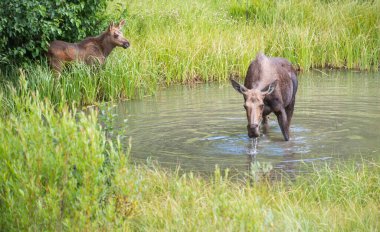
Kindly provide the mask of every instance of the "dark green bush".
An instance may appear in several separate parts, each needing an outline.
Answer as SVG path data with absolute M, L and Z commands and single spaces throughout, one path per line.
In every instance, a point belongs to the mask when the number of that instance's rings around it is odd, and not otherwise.
M 73 42 L 82 39 L 86 36 L 98 34 L 105 26 L 105 12 L 107 0 L 0 0 L 0 66 L 23 62 L 27 60 L 39 58 L 47 49 L 49 42 L 55 39 L 59 39 Z

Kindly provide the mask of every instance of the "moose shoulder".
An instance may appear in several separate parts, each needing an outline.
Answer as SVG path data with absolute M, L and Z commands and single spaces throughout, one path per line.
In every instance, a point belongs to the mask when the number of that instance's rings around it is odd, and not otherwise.
M 258 137 L 260 134 L 259 127 L 261 123 L 266 127 L 268 122 L 267 115 L 273 112 L 277 116 L 278 122 L 285 140 L 289 141 L 289 129 L 294 109 L 296 92 L 297 92 L 298 83 L 295 69 L 290 62 L 283 58 L 275 57 L 267 57 L 263 54 L 259 53 L 254 61 L 251 62 L 246 75 L 244 86 L 231 79 L 232 87 L 244 96 L 244 109 L 245 107 L 248 123 L 247 128 L 249 137 Z
M 123 19 L 119 24 L 116 25 L 113 23 L 110 24 L 107 30 L 100 35 L 96 37 L 89 37 L 77 43 L 70 43 L 58 40 L 56 40 L 50 43 L 47 55 L 49 62 L 51 68 L 59 74 L 62 70 L 64 63 L 72 61 L 81 61 L 87 64 L 103 64 L 106 58 L 116 46 L 127 48 L 131 45 L 130 44 L 127 39 L 125 39 L 121 31 L 122 26 L 126 23 Z

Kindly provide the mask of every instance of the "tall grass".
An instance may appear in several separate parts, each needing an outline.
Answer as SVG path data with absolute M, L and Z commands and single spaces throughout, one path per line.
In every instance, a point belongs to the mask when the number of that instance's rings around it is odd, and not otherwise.
M 61 106 L 67 104 L 71 106 L 86 106 L 106 101 L 136 98 L 153 94 L 158 89 L 158 83 L 144 81 L 144 75 L 136 75 L 130 74 L 136 71 L 132 67 L 134 64 L 128 65 L 116 65 L 114 68 L 111 63 L 103 68 L 105 69 L 89 67 L 83 64 L 73 64 L 58 78 L 54 76 L 46 66 L 40 65 L 28 65 L 21 68 L 12 70 L 12 72 L 5 75 L 0 83 L 0 91 L 3 95 L 2 104 L 3 107 L 0 116 L 5 115 L 12 111 L 14 107 L 13 94 L 9 91 L 14 88 L 19 95 L 31 94 L 37 92 L 40 99 L 49 99 L 52 104 L 56 106 Z M 18 84 L 23 82 L 23 87 Z
M 379 183 L 378 166 L 369 170 L 367 165 L 358 168 L 353 165 L 333 170 L 327 167 L 310 175 L 299 179 L 294 183 L 269 183 L 265 181 L 252 185 L 247 182 L 237 183 L 230 180 L 227 175 L 222 175 L 217 169 L 211 180 L 203 179 L 190 174 L 184 175 L 158 170 L 146 170 L 140 175 L 149 187 L 141 190 L 142 199 L 139 203 L 140 216 L 136 214 L 135 221 L 135 227 L 148 231 L 154 231 L 158 229 L 166 231 L 180 230 L 191 231 L 199 230 L 204 231 L 297 231 L 375 231 L 380 227 L 377 219 L 379 215 Z
M 65 72 L 59 80 L 53 77 L 45 64 L 39 65 L 32 64 L 22 68 L 28 84 L 28 91 L 38 91 L 41 98 L 50 98 L 53 104 L 61 104 L 63 100 L 71 104 L 86 105 L 104 101 L 135 98 L 155 93 L 160 85 L 168 85 L 174 83 L 189 83 L 227 80 L 229 76 L 244 76 L 249 63 L 260 50 L 271 56 L 280 56 L 288 58 L 294 64 L 305 70 L 315 67 L 331 67 L 367 70 L 378 70 L 380 59 L 380 28 L 379 1 L 353 1 L 349 0 L 331 1 L 291 0 L 274 1 L 260 0 L 248 1 L 236 0 L 216 1 L 212 0 L 200 1 L 182 1 L 178 0 L 158 1 L 151 0 L 139 1 L 113 0 L 108 7 L 108 14 L 118 17 L 121 11 L 126 13 L 127 24 L 124 33 L 131 43 L 131 48 L 126 50 L 118 48 L 109 56 L 106 65 L 94 70 L 82 65 L 74 65 Z M 11 80 L 16 83 L 21 74 L 15 67 L 11 73 L 0 73 L 1 83 Z
M 175 0 L 160 2 L 149 1 L 128 1 L 125 5 L 129 11 L 127 33 L 130 37 L 133 45 L 135 40 L 139 52 L 149 49 L 149 53 L 154 55 L 156 63 L 161 63 L 165 65 L 167 78 L 171 80 L 182 81 L 193 78 L 194 74 L 204 80 L 213 80 L 226 79 L 231 72 L 244 73 L 249 62 L 258 51 L 263 51 L 269 55 L 286 57 L 305 70 L 314 67 L 342 67 L 364 69 L 368 69 L 372 67 L 377 70 L 379 65 L 379 26 L 380 18 L 378 11 L 380 6 L 378 1 L 306 1 L 302 0 L 290 1 L 239 1 L 235 0 L 225 1 L 179 1 Z
M 104 134 L 98 124 L 95 112 L 85 115 L 72 108 L 70 112 L 66 106 L 61 107 L 58 114 L 48 100 L 40 101 L 37 92 L 34 97 L 26 96 L 19 96 L 15 89 L 11 91 L 14 102 L 14 108 L 9 117 L 0 119 L 0 171 L 0 231 L 38 231 L 42 230 L 55 231 L 95 228 L 105 226 L 117 219 L 116 210 L 124 204 L 133 203 L 126 200 L 119 204 L 118 199 L 124 199 L 124 190 L 118 188 L 115 183 L 119 177 L 118 172 L 128 167 L 127 162 L 128 151 L 123 151 L 118 147 L 107 141 Z M 25 82 L 20 85 L 25 87 Z

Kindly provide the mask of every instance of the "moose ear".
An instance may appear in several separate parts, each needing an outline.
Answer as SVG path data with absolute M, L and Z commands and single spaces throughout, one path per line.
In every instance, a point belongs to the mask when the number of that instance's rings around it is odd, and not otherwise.
M 231 78 L 230 80 L 232 85 L 235 90 L 242 94 L 244 94 L 247 90 L 248 89 L 244 86 L 240 84 L 233 79 Z
M 125 20 L 124 19 L 120 21 L 118 25 L 119 28 L 123 27 L 125 24 Z
M 267 95 L 272 93 L 275 89 L 277 85 L 277 80 L 274 81 L 263 89 L 261 91 L 263 95 Z
M 111 21 L 108 28 L 108 31 L 112 31 L 110 30 L 114 27 L 114 23 L 115 22 Z

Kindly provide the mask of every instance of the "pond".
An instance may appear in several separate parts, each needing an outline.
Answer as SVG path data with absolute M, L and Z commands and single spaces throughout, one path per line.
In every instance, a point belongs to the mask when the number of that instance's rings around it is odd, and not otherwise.
M 253 160 L 271 164 L 275 168 L 290 172 L 296 171 L 301 163 L 325 161 L 336 162 L 376 158 L 380 153 L 380 73 L 374 73 L 331 71 L 317 71 L 300 74 L 295 110 L 290 131 L 291 137 L 289 142 L 284 141 L 275 116 L 270 114 L 269 132 L 256 139 L 247 138 L 246 119 L 242 96 L 235 91 L 228 82 L 221 84 L 205 84 L 193 86 L 176 86 L 162 90 L 155 96 L 137 100 L 121 102 L 113 110 L 114 118 L 112 127 L 124 136 L 123 143 L 128 147 L 128 138 L 132 138 L 131 160 L 135 162 L 145 162 L 149 159 L 156 160 L 161 166 L 173 168 L 180 166 L 182 170 L 191 171 L 212 172 L 216 166 L 233 170 L 246 171 Z

